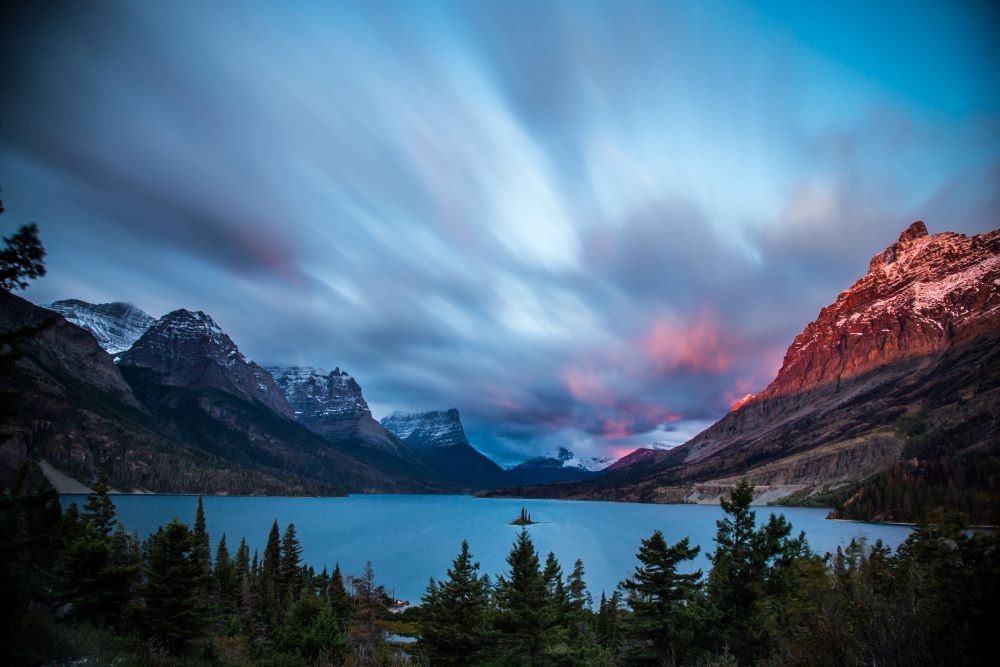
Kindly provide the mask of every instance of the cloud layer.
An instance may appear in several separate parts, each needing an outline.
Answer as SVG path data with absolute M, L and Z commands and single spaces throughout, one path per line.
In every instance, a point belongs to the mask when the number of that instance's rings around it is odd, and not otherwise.
M 8 16 L 3 36 L 0 176 L 8 226 L 31 219 L 41 225 L 51 273 L 28 292 L 39 303 L 67 297 L 130 301 L 156 315 L 181 306 L 209 311 L 254 360 L 345 367 L 357 376 L 376 411 L 459 407 L 475 444 L 505 463 L 566 444 L 582 455 L 621 453 L 643 442 L 680 442 L 725 413 L 731 402 L 769 382 L 793 336 L 867 268 L 867 261 L 914 219 L 924 218 L 932 229 L 974 233 L 995 227 L 1000 205 L 1000 53 L 990 28 L 1000 18 L 988 3 L 955 10 L 945 3 L 902 8 L 892 3 L 820 10 L 798 3 L 363 3 L 359 5 L 179 2 L 70 4 Z

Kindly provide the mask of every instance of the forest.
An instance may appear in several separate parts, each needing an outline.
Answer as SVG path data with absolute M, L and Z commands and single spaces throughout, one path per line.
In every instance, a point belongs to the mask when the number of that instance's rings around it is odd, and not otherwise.
M 142 665 L 734 665 L 991 665 L 992 636 L 1000 620 L 1000 540 L 994 532 L 968 531 L 956 515 L 920 524 L 894 554 L 880 543 L 852 543 L 848 548 L 820 557 L 780 514 L 756 526 L 752 486 L 744 481 L 725 499 L 707 574 L 690 568 L 699 550 L 685 539 L 670 545 L 659 530 L 639 544 L 634 572 L 614 590 L 592 600 L 582 559 L 566 573 L 553 554 L 538 554 L 527 529 L 522 527 L 507 557 L 508 570 L 495 579 L 481 572 L 466 541 L 442 580 L 431 579 L 420 605 L 399 612 L 369 565 L 357 577 L 306 565 L 294 524 L 273 523 L 263 554 L 221 535 L 212 550 L 200 497 L 193 527 L 174 520 L 141 540 L 118 521 L 106 478 L 101 474 L 84 506 L 63 510 L 53 488 L 27 488 L 26 475 L 2 496 L 2 653 L 15 665 L 105 664 Z

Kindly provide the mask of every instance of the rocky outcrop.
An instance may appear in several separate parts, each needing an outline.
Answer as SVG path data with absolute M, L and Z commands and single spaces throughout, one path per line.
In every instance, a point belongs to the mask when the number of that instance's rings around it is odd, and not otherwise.
M 145 368 L 155 373 L 160 384 L 190 388 L 212 388 L 227 392 L 251 402 L 256 402 L 289 419 L 293 418 L 293 411 L 281 390 L 267 371 L 245 358 L 230 337 L 204 312 L 179 309 L 165 315 L 146 331 L 131 348 L 120 356 L 119 365 Z
M 113 356 L 126 351 L 157 321 L 137 307 L 130 304 L 119 302 L 92 304 L 75 299 L 56 301 L 46 307 L 61 314 L 67 321 L 88 331 L 94 336 L 101 348 Z

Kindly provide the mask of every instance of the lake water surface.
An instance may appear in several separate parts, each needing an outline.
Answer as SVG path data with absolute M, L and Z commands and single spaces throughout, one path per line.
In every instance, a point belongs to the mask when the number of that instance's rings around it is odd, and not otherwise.
M 242 538 L 262 552 L 273 519 L 282 526 L 294 522 L 303 548 L 304 561 L 319 570 L 339 562 L 345 574 L 360 574 L 366 560 L 371 560 L 378 581 L 398 597 L 418 604 L 430 577 L 443 578 L 463 539 L 468 539 L 474 558 L 482 564 L 482 572 L 495 575 L 505 572 L 505 559 L 519 528 L 507 524 L 524 505 L 538 523 L 528 528 L 541 557 L 553 550 L 567 574 L 578 557 L 584 560 L 587 586 L 596 600 L 603 590 L 610 595 L 617 583 L 632 573 L 640 540 L 659 528 L 671 543 L 688 536 L 703 549 L 693 567 L 709 568 L 706 553 L 714 549 L 715 522 L 723 515 L 718 506 L 644 504 L 547 500 L 485 499 L 466 496 L 418 495 L 359 495 L 341 498 L 235 497 L 204 497 L 204 502 L 213 555 L 218 540 L 224 532 L 232 554 Z M 812 548 L 821 554 L 847 544 L 852 538 L 879 539 L 895 549 L 910 533 L 907 527 L 825 520 L 827 509 L 756 507 L 758 523 L 766 520 L 772 512 L 785 514 L 796 532 L 804 530 Z M 112 497 L 125 527 L 143 537 L 174 517 L 193 525 L 197 499 L 191 496 L 120 495 Z M 83 496 L 63 495 L 63 505 L 85 502 Z

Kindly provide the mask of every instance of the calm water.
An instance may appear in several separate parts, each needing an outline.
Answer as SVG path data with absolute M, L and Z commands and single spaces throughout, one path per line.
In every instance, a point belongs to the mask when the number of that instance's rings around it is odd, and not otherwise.
M 524 505 L 538 523 L 528 528 L 540 553 L 554 552 L 567 573 L 576 558 L 583 558 L 588 586 L 595 599 L 603 590 L 610 593 L 619 581 L 632 573 L 640 540 L 661 529 L 670 543 L 687 536 L 703 550 L 694 566 L 708 569 L 705 549 L 712 551 L 716 520 L 722 516 L 720 507 L 691 505 L 663 505 L 545 500 L 483 499 L 461 496 L 419 495 L 361 495 L 341 498 L 205 497 L 204 502 L 213 551 L 223 532 L 232 553 L 242 537 L 262 552 L 273 519 L 283 527 L 289 522 L 295 523 L 307 563 L 319 570 L 339 562 L 345 574 L 360 574 L 366 560 L 371 560 L 377 579 L 399 598 L 418 603 L 430 577 L 443 578 L 463 539 L 468 539 L 473 555 L 482 564 L 482 571 L 494 575 L 504 572 L 506 556 L 519 528 L 507 524 Z M 908 536 L 909 528 L 824 520 L 826 509 L 757 507 L 758 522 L 766 520 L 771 512 L 785 513 L 795 531 L 804 530 L 813 549 L 822 553 L 848 543 L 852 537 L 880 538 L 894 549 Z M 120 518 L 128 529 L 144 536 L 175 516 L 192 525 L 197 499 L 189 496 L 136 496 L 113 496 Z M 82 496 L 66 495 L 62 497 L 64 507 L 75 501 L 82 506 Z

